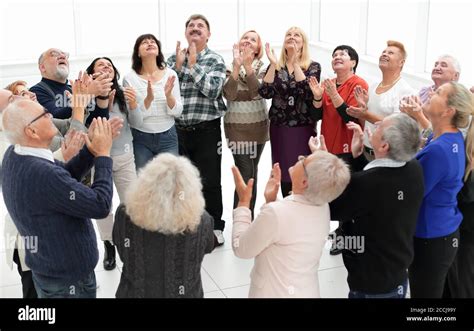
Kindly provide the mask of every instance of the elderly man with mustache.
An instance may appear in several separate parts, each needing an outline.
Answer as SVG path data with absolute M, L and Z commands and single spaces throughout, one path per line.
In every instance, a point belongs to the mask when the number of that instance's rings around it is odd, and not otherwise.
M 176 54 L 171 56 L 167 62 L 168 66 L 175 70 L 178 75 L 183 105 L 182 115 L 176 119 L 180 155 L 188 157 L 199 170 L 203 180 L 203 190 L 207 211 L 214 219 L 214 232 L 216 239 L 216 245 L 224 245 L 223 233 L 225 222 L 221 219 L 223 210 L 221 180 L 221 118 L 225 113 L 226 107 L 222 98 L 222 91 L 226 76 L 226 68 L 223 58 L 218 54 L 208 48 L 207 43 L 211 35 L 209 21 L 202 15 L 196 14 L 189 17 L 185 25 L 185 36 L 190 47 L 181 50 L 180 42 L 177 43 Z

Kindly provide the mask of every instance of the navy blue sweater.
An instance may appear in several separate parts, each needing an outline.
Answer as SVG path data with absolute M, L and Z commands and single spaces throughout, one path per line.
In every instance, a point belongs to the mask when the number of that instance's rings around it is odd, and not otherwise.
M 30 90 L 35 93 L 38 101 L 43 107 L 47 108 L 54 118 L 65 119 L 71 118 L 72 110 L 67 103 L 66 91 L 69 91 L 72 95 L 72 90 L 70 85 L 66 83 L 62 83 L 45 78 L 42 78 L 42 82 L 48 85 L 54 94 L 53 94 L 39 83 L 31 87 Z M 87 128 L 95 117 L 104 117 L 109 118 L 109 113 L 107 108 L 102 108 L 95 104 L 95 107 L 86 120 Z
M 26 249 L 26 263 L 37 277 L 55 278 L 58 282 L 65 283 L 82 279 L 93 271 L 98 261 L 98 252 L 95 233 L 90 218 L 100 219 L 106 217 L 111 209 L 113 189 L 112 182 L 112 158 L 102 157 L 95 157 L 84 147 L 77 156 L 65 164 L 58 161 L 54 163 L 40 157 L 20 155 L 14 152 L 14 147 L 10 146 L 5 153 L 3 161 L 3 193 L 5 204 L 20 234 L 27 237 L 37 236 L 37 252 Z M 95 178 L 91 189 L 79 181 L 93 165 L 95 166 Z

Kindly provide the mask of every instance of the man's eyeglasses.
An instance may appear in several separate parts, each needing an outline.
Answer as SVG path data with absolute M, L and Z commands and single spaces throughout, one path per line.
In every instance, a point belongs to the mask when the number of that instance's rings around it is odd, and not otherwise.
M 27 126 L 29 126 L 35 122 L 36 121 L 42 118 L 43 116 L 52 117 L 52 114 L 48 112 L 49 111 L 45 108 L 43 108 L 44 112 L 36 117 L 30 122 L 29 122 Z
M 304 171 L 305 174 L 308 178 L 308 174 L 305 166 L 304 160 L 305 162 L 306 156 L 301 155 L 299 156 L 298 157 L 298 161 L 301 161 Z
M 49 54 L 52 58 L 53 57 L 57 58 L 62 55 L 67 59 L 69 58 L 69 53 L 67 52 L 60 51 L 56 50 L 52 50 L 52 52 L 51 50 Z

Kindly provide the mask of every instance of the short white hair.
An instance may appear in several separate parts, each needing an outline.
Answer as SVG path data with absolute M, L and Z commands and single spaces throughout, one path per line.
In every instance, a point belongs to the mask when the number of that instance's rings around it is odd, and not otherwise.
M 461 67 L 459 61 L 453 56 L 448 54 L 444 54 L 438 57 L 440 58 L 437 59 L 445 58 L 449 59 L 455 70 L 458 74 L 458 80 L 461 73 Z
M 320 205 L 331 202 L 339 196 L 345 189 L 349 183 L 350 179 L 350 173 L 348 165 L 341 159 L 334 155 L 324 151 L 317 151 L 313 153 L 314 159 L 305 166 L 308 179 L 308 185 L 304 193 L 305 197 L 310 201 L 316 205 Z
M 196 230 L 201 221 L 201 217 L 204 211 L 205 203 L 202 192 L 202 186 L 198 169 L 186 158 L 167 153 L 163 153 L 151 160 L 139 173 L 138 177 L 130 186 L 125 199 L 126 211 L 135 225 L 147 230 L 160 232 L 167 235 L 183 233 L 188 230 L 192 232 Z
M 389 148 L 387 157 L 393 160 L 401 162 L 409 162 L 419 150 L 421 142 L 421 132 L 417 122 L 407 114 L 403 113 L 395 113 L 386 117 L 384 120 L 390 122 L 383 126 L 382 139 L 389 144 Z
M 26 100 L 19 100 L 11 103 L 7 106 L 3 112 L 2 122 L 3 130 L 8 141 L 12 144 L 21 144 L 25 138 L 25 134 L 24 130 L 27 125 L 34 119 L 34 116 L 29 109 L 28 103 L 34 101 Z

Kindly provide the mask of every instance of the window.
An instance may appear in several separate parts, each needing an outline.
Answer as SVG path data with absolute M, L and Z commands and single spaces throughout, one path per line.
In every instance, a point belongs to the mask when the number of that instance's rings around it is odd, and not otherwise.
M 428 36 L 428 44 L 425 69 L 427 73 L 431 73 L 434 63 L 440 55 L 449 54 L 455 57 L 460 62 L 461 68 L 460 82 L 468 85 L 468 87 L 474 85 L 474 62 L 473 37 L 474 26 L 472 18 L 474 11 L 474 4 L 470 1 L 455 1 L 447 3 L 445 1 L 431 0 L 430 5 Z

